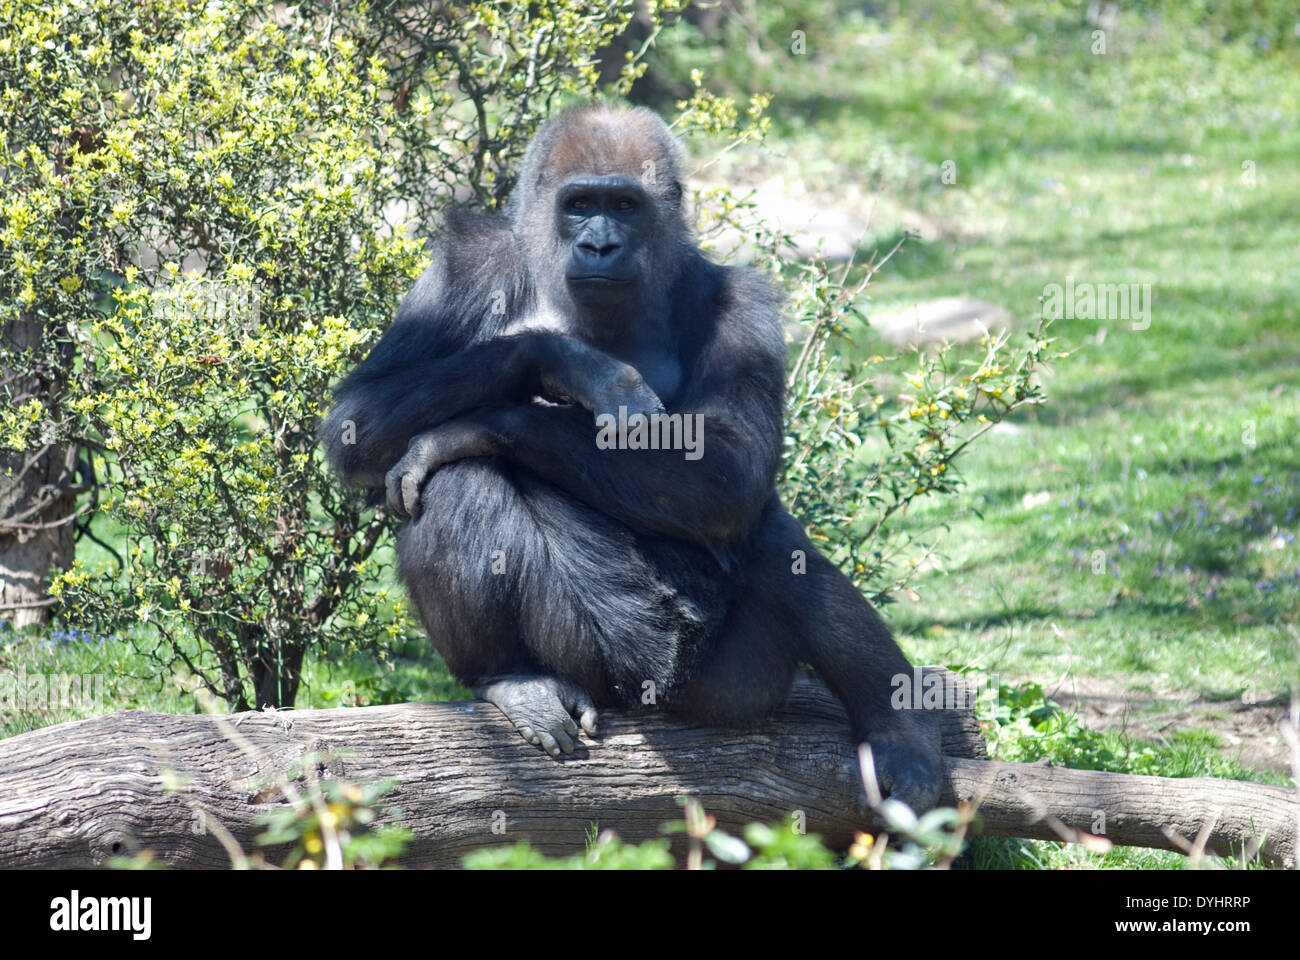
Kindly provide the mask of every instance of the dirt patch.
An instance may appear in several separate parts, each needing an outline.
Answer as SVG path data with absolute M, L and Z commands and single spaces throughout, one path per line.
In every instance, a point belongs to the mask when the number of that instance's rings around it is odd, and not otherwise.
M 873 310 L 870 318 L 872 327 L 880 330 L 886 340 L 897 346 L 912 344 L 929 344 L 949 340 L 955 342 L 975 341 L 987 334 L 1012 325 L 1014 320 L 1010 311 L 999 305 L 966 297 L 944 297 L 913 303 L 905 307 Z
M 1158 742 L 1166 740 L 1177 730 L 1193 727 L 1211 730 L 1221 738 L 1224 749 L 1244 766 L 1291 773 L 1291 752 L 1279 728 L 1289 713 L 1288 703 L 1278 700 L 1266 700 L 1254 703 L 1204 700 L 1194 694 L 1174 692 L 1155 694 L 1137 693 L 1096 678 L 1072 678 L 1047 695 L 1075 712 L 1090 729 L 1101 731 L 1123 729 L 1136 738 Z
M 853 183 L 846 183 L 834 193 L 813 187 L 797 178 L 778 175 L 763 177 L 751 175 L 729 183 L 702 178 L 692 185 L 699 187 L 728 186 L 742 196 L 751 191 L 756 215 L 774 227 L 791 235 L 794 242 L 793 257 L 808 258 L 819 250 L 831 261 L 844 261 L 854 256 L 861 246 L 884 234 L 894 239 L 905 230 L 927 241 L 935 240 L 949 232 L 949 227 L 936 218 L 899 205 L 887 196 L 869 191 Z M 727 231 L 713 241 L 714 248 L 722 255 L 739 249 L 737 257 L 742 262 L 747 259 L 749 238 L 738 231 Z

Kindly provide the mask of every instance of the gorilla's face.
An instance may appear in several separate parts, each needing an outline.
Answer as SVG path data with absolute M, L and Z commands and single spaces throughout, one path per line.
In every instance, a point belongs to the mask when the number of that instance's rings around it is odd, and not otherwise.
M 556 192 L 556 222 L 561 243 L 569 252 L 564 274 L 566 285 L 576 303 L 593 306 L 609 306 L 625 299 L 633 292 L 643 273 L 642 245 L 653 219 L 652 200 L 636 180 L 622 176 L 596 176 L 584 175 L 568 178 Z

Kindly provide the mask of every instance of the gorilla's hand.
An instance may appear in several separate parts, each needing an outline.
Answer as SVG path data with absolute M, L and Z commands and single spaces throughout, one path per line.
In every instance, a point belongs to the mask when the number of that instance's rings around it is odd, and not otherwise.
M 647 415 L 664 412 L 663 403 L 636 368 L 578 340 L 567 337 L 558 337 L 547 340 L 540 368 L 541 385 L 547 393 L 572 399 L 595 415 L 610 414 L 617 416 L 620 407 L 626 408 L 628 417 L 638 412 Z
M 449 422 L 412 438 L 406 453 L 386 474 L 386 490 L 388 506 L 397 516 L 415 518 L 421 514 L 421 491 L 428 477 L 443 465 L 461 459 L 491 455 L 496 452 L 495 436 L 491 431 L 467 418 Z
M 649 415 L 664 412 L 664 406 L 655 392 L 644 380 L 640 372 L 630 365 L 621 364 L 603 372 L 593 380 L 589 397 L 574 397 L 596 417 L 606 413 L 617 417 L 621 408 L 626 408 L 627 416 L 638 414 Z
M 934 729 L 897 730 L 869 737 L 877 780 L 883 794 L 906 803 L 918 815 L 934 808 L 939 800 L 943 764 L 937 724 Z
M 573 719 L 578 716 L 583 731 L 594 736 L 597 728 L 597 713 L 592 699 L 584 689 L 572 681 L 551 676 L 513 675 L 490 681 L 475 689 L 475 695 L 496 705 L 528 742 L 540 746 L 553 757 L 573 753 L 580 726 Z

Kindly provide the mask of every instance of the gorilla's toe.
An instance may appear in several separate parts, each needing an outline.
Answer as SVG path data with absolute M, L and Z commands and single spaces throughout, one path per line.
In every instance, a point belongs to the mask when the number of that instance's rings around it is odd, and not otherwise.
M 927 747 L 896 741 L 875 741 L 872 746 L 876 775 L 883 794 L 907 804 L 915 813 L 920 814 L 934 808 L 939 803 L 942 762 L 937 752 Z
M 584 714 L 584 721 L 589 721 L 593 730 L 595 725 L 595 711 L 587 694 L 571 682 L 551 677 L 513 676 L 490 682 L 477 691 L 478 695 L 497 706 L 528 743 L 539 746 L 552 757 L 573 753 L 578 742 L 579 727 L 571 713 L 578 712 Z

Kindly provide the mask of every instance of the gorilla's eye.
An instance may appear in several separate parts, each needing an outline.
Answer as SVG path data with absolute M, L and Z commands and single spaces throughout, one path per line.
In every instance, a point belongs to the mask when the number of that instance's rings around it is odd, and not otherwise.
M 616 209 L 623 212 L 629 212 L 637 209 L 637 203 L 633 200 L 629 198 L 620 198 L 616 204 Z
M 588 198 L 581 196 L 574 198 L 569 201 L 569 210 L 576 212 L 583 212 L 589 209 L 591 204 Z

